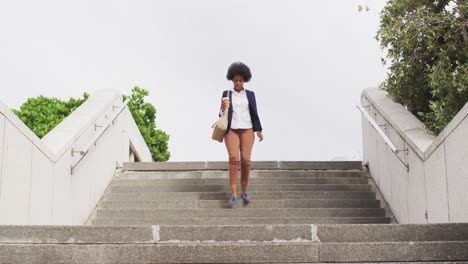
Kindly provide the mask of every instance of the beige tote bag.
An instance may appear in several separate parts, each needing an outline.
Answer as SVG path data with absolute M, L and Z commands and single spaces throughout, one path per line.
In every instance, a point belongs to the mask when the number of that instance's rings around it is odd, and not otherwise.
M 228 117 L 229 103 L 227 107 L 227 108 L 223 111 L 220 118 L 212 125 L 213 131 L 212 135 L 212 139 L 222 143 L 224 138 L 224 136 L 227 130 L 228 124 Z M 229 89 L 227 92 L 227 98 L 229 98 Z

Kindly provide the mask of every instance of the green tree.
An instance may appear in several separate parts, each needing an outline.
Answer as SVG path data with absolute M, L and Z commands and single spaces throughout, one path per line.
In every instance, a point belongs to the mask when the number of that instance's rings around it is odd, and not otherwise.
M 410 111 L 421 119 L 430 130 L 438 134 L 468 101 L 468 22 L 467 18 L 468 0 L 389 0 L 381 13 L 380 29 L 376 35 L 383 49 L 387 49 L 388 54 L 387 59 L 383 59 L 384 63 L 390 62 L 389 71 L 386 81 L 382 85 L 396 101 L 408 107 Z
M 137 86 L 132 89 L 132 94 L 129 96 L 124 96 L 124 100 L 129 97 L 130 99 L 128 106 L 137 125 L 142 135 L 150 150 L 155 161 L 167 161 L 170 157 L 170 153 L 168 150 L 169 135 L 160 129 L 156 129 L 155 118 L 156 120 L 156 109 L 152 104 L 145 102 L 144 97 L 150 95 L 148 91 Z
M 70 98 L 67 102 L 56 98 L 49 98 L 42 96 L 27 99 L 25 103 L 21 105 L 19 110 L 11 109 L 39 138 L 43 137 L 54 128 L 64 119 L 84 102 L 90 95 L 84 92 L 83 98 L 74 99 L 76 98 Z

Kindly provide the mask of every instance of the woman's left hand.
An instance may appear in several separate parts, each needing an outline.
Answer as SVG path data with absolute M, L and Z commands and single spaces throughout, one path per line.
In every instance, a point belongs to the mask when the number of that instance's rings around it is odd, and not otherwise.
M 257 136 L 260 142 L 261 141 L 263 140 L 263 136 L 262 132 L 258 131 L 259 132 L 255 132 L 257 133 Z

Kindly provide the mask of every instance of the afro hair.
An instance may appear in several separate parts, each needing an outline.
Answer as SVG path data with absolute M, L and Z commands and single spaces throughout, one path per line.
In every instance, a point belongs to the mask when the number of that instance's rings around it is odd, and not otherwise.
M 231 80 L 237 75 L 241 75 L 243 78 L 245 83 L 246 82 L 250 81 L 250 80 L 252 76 L 251 72 L 248 66 L 241 62 L 235 62 L 230 65 L 226 76 L 228 80 L 232 81 Z

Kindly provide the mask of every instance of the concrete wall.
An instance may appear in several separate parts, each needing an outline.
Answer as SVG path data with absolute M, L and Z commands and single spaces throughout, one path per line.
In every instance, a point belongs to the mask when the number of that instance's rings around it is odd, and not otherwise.
M 362 120 L 363 142 L 363 161 L 368 164 L 372 176 L 375 180 L 399 223 L 439 223 L 468 222 L 468 103 L 464 107 L 443 131 L 437 137 L 427 131 L 422 123 L 401 105 L 394 102 L 385 91 L 373 88 L 362 91 L 361 104 L 382 129 L 398 149 L 405 150 L 397 154 L 393 153 L 380 136 L 363 115 Z
M 112 178 L 117 165 L 130 160 L 130 151 L 142 161 L 151 161 L 151 155 L 127 107 L 118 116 L 118 109 L 122 104 L 122 97 L 119 92 L 111 90 L 97 92 L 92 96 L 79 108 L 75 111 L 41 140 L 28 128 L 4 104 L 0 103 L 0 224 L 39 224 L 43 225 L 56 224 L 75 225 L 84 224 Z M 72 149 L 80 150 L 88 144 L 93 137 L 103 129 L 102 125 L 117 116 L 109 127 L 84 157 L 77 153 L 72 153 Z

